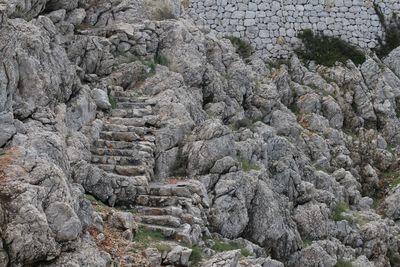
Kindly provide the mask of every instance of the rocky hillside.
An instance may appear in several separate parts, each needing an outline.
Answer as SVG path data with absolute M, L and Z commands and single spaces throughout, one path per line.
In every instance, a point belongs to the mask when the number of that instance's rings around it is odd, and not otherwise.
M 214 32 L 196 25 L 174 5 L 167 2 L 124 0 L 0 0 L 0 148 L 0 266 L 204 266 L 280 266 L 400 266 L 400 171 L 398 159 L 400 152 L 400 46 L 381 61 L 371 52 L 362 65 L 357 66 L 350 61 L 329 68 L 312 63 L 304 64 L 294 55 L 287 61 L 272 60 L 259 52 L 243 60 L 229 40 L 217 38 Z

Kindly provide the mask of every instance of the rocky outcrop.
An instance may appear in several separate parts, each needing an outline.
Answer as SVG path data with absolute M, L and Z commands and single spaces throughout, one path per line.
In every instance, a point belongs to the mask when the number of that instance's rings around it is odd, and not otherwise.
M 210 266 L 333 266 L 339 262 L 351 262 L 358 266 L 389 266 L 399 259 L 399 212 L 396 204 L 399 198 L 399 92 L 398 48 L 382 61 L 371 56 L 359 68 L 350 62 L 329 68 L 311 63 L 306 66 L 295 56 L 279 65 L 259 53 L 243 61 L 228 40 L 217 38 L 214 32 L 194 25 L 190 18 L 155 20 L 146 11 L 146 2 L 124 1 L 68 1 L 12 1 L 0 6 L 0 55 L 4 62 L 0 67 L 0 219 L 0 266 L 61 266 L 69 264 L 80 266 L 108 266 L 113 261 L 120 261 L 128 266 L 191 265 Z

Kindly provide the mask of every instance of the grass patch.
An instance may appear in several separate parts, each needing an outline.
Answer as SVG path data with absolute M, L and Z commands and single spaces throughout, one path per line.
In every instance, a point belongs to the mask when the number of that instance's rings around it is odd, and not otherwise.
M 243 59 L 247 59 L 248 58 L 253 54 L 254 50 L 252 46 L 249 42 L 237 37 L 233 36 L 226 36 L 225 38 L 231 41 L 232 45 L 235 47 L 236 51 Z
M 397 187 L 400 183 L 400 171 L 386 171 L 381 174 L 385 180 L 385 182 L 387 186 L 389 189 L 393 189 Z
M 303 240 L 303 243 L 305 247 L 307 247 L 311 246 L 313 241 L 311 240 Z
M 164 241 L 167 238 L 159 231 L 152 231 L 142 227 L 139 227 L 139 229 L 134 238 L 134 241 L 142 245 L 147 246 L 151 243 L 154 242 Z
M 298 38 L 302 40 L 303 47 L 295 50 L 299 57 L 306 61 L 314 61 L 318 64 L 330 67 L 334 65 L 336 62 L 340 62 L 345 63 L 349 59 L 353 61 L 357 65 L 364 63 L 366 59 L 364 54 L 361 50 L 339 38 L 335 37 L 326 36 L 320 33 L 314 34 L 311 29 L 307 29 L 298 34 Z
M 93 195 L 87 194 L 84 195 L 84 196 L 86 200 L 88 200 L 92 205 L 95 211 L 98 212 L 104 213 L 109 211 L 111 208 L 106 205 L 100 201 L 96 199 Z
M 192 249 L 192 252 L 189 259 L 191 263 L 191 266 L 198 266 L 201 261 L 202 261 L 203 257 L 203 253 L 201 248 L 197 246 L 193 246 L 191 249 Z
M 4 149 L 0 148 L 0 156 L 2 156 L 6 154 L 6 151 Z
M 239 244 L 232 242 L 228 242 L 216 241 L 214 245 L 213 244 L 212 249 L 218 252 L 223 252 L 227 251 L 236 250 L 240 249 L 241 253 L 241 254 L 243 257 L 247 257 L 252 255 L 252 253 L 246 249 L 241 247 Z
M 250 162 L 249 160 L 245 159 L 239 159 L 240 164 L 242 169 L 244 170 L 242 171 L 248 172 L 252 170 L 260 170 L 260 167 L 256 164 Z
M 351 261 L 344 260 L 342 259 L 338 259 L 335 265 L 333 266 L 336 267 L 352 267 L 352 265 Z
M 158 243 L 160 244 L 156 244 L 155 247 L 161 254 L 164 254 L 165 252 L 167 253 L 171 251 L 172 249 L 170 245 L 165 243 Z
M 115 99 L 115 98 L 110 95 L 109 96 L 109 101 L 111 105 L 112 110 L 113 109 L 116 109 L 118 105 L 116 100 Z
M 348 220 L 347 219 L 347 217 L 343 215 L 344 212 L 349 210 L 349 207 L 347 203 L 343 202 L 339 202 L 336 206 L 334 210 L 333 210 L 331 215 L 333 220 L 336 221 Z
M 384 40 L 381 39 L 383 38 L 377 37 L 379 46 L 374 50 L 379 58 L 382 58 L 388 55 L 391 51 L 400 46 L 400 20 L 394 12 L 391 19 L 386 18 L 378 4 L 374 3 L 374 7 L 375 11 L 379 18 L 379 20 L 384 31 Z

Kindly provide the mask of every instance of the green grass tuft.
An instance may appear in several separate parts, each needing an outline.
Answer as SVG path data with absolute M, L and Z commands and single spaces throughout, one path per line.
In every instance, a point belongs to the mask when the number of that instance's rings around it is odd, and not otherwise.
M 237 37 L 233 36 L 226 36 L 225 38 L 230 40 L 232 44 L 235 48 L 237 53 L 244 59 L 246 59 L 250 57 L 253 54 L 254 50 L 252 46 L 249 42 Z
M 336 206 L 335 208 L 332 212 L 332 219 L 335 221 L 340 221 L 348 219 L 343 215 L 343 211 L 344 212 L 349 210 L 349 207 L 347 203 L 343 202 L 339 202 Z
M 171 251 L 172 249 L 170 245 L 165 243 L 158 243 L 160 244 L 156 244 L 155 247 L 155 249 L 156 247 L 158 251 L 162 254 L 165 252 L 167 252 L 167 253 Z
M 241 163 L 241 169 L 242 167 L 243 171 L 248 172 L 252 170 L 260 170 L 260 167 L 256 164 L 250 162 L 249 160 L 245 159 L 239 159 L 240 165 Z
M 110 95 L 109 96 L 109 101 L 111 105 L 112 110 L 113 109 L 116 109 L 118 105 L 116 100 Z
M 203 257 L 203 253 L 201 248 L 197 246 L 194 246 L 190 249 L 192 249 L 192 252 L 189 259 L 191 262 L 191 266 L 198 266 L 201 261 L 202 261 Z
M 304 47 L 295 50 L 299 57 L 306 61 L 314 61 L 318 64 L 327 66 L 329 67 L 335 65 L 336 62 L 340 62 L 345 63 L 349 59 L 353 61 L 357 66 L 365 62 L 366 58 L 363 52 L 354 46 L 350 44 L 339 38 L 335 37 L 326 36 L 320 33 L 315 34 L 309 29 L 299 32 L 298 38 L 302 40 Z
M 165 56 L 160 54 L 156 54 L 154 58 L 154 63 L 157 64 L 165 66 L 169 66 L 170 64 L 170 63 L 169 59 Z
M 349 261 L 341 259 L 338 259 L 335 265 L 333 266 L 336 267 L 352 267 L 352 263 Z
M 239 244 L 232 242 L 228 242 L 216 241 L 212 248 L 214 250 L 218 252 L 221 252 L 235 250 L 240 249 L 241 253 L 242 256 L 245 257 L 251 256 L 253 254 L 248 250 L 246 249 L 241 247 Z
M 6 154 L 6 151 L 4 149 L 0 148 L 0 156 L 2 156 Z

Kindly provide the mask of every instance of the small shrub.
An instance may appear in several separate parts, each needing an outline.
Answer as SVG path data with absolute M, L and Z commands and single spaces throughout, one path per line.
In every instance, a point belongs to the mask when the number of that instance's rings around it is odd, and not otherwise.
M 169 62 L 168 58 L 158 53 L 157 53 L 154 58 L 154 63 L 157 64 L 165 66 L 169 66 L 170 62 Z
M 348 219 L 346 217 L 345 215 L 344 217 L 342 213 L 350 209 L 347 203 L 343 202 L 339 202 L 336 206 L 332 213 L 332 219 L 335 221 L 340 221 Z
M 366 58 L 363 52 L 352 45 L 339 38 L 335 37 L 326 36 L 320 33 L 314 34 L 311 30 L 307 29 L 298 34 L 298 38 L 302 40 L 303 47 L 295 50 L 299 57 L 307 61 L 314 61 L 318 64 L 328 66 L 328 67 L 333 66 L 336 62 L 340 62 L 345 63 L 348 59 L 352 60 L 355 64 L 359 65 L 365 62 Z
M 248 128 L 253 124 L 253 121 L 249 119 L 245 118 L 234 122 L 229 125 L 232 131 L 237 131 L 241 128 L 243 127 Z
M 252 170 L 260 170 L 260 167 L 259 166 L 255 164 L 250 162 L 249 160 L 245 159 L 240 159 L 239 162 L 240 160 L 241 168 L 244 170 L 242 171 L 248 172 Z
M 192 248 L 192 252 L 189 259 L 191 262 L 191 266 L 198 266 L 201 261 L 202 261 L 203 255 L 202 250 L 201 248 L 197 246 L 193 246 Z
M 167 0 L 147 0 L 145 3 L 148 11 L 152 19 L 162 21 L 160 20 L 176 19 L 176 17 L 173 11 L 173 8 L 172 3 Z
M 311 245 L 313 241 L 311 240 L 304 240 L 303 243 L 305 247 L 307 247 Z
M 109 96 L 109 101 L 111 105 L 112 110 L 113 109 L 116 109 L 118 105 L 116 100 L 110 95 Z
M 383 13 L 380 7 L 374 2 L 374 7 L 375 11 L 379 18 L 379 20 L 384 31 L 384 41 L 378 36 L 378 42 L 379 46 L 375 50 L 378 57 L 382 58 L 386 56 L 394 49 L 400 46 L 400 20 L 395 13 L 392 18 L 388 20 Z
M 235 48 L 237 53 L 244 59 L 249 58 L 252 54 L 254 51 L 253 47 L 252 46 L 249 42 L 237 37 L 233 36 L 226 36 L 225 38 L 230 40 L 232 44 Z
M 160 244 L 156 244 L 155 246 L 160 253 L 163 254 L 164 252 L 168 252 L 167 253 L 171 251 L 172 249 L 170 245 L 165 243 L 158 243 Z
M 352 263 L 349 261 L 341 259 L 338 259 L 335 265 L 333 266 L 336 267 L 352 267 Z
M 159 231 L 155 231 L 147 230 L 146 228 L 140 227 L 134 238 L 134 241 L 146 246 L 153 242 L 162 241 L 163 241 L 166 239 L 164 235 Z

